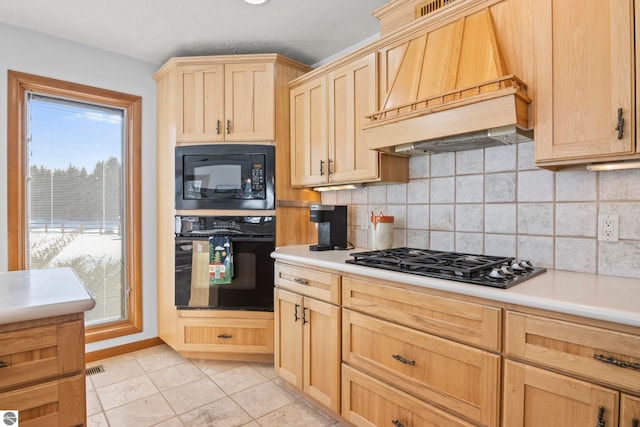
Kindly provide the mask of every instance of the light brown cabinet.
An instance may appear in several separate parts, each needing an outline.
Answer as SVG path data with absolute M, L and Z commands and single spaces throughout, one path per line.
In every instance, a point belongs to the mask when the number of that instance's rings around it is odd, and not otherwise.
M 231 64 L 213 63 L 201 65 L 186 65 L 181 67 L 178 76 L 178 120 L 176 141 L 185 143 L 233 141 L 275 141 L 275 67 L 273 63 L 237 63 Z
M 84 318 L 83 313 L 0 325 L 0 408 L 7 410 L 19 410 L 19 421 L 21 426 L 82 426 L 86 424 L 86 411 L 84 357 Z
M 292 186 L 319 186 L 331 184 L 374 182 L 408 182 L 408 159 L 367 149 L 362 129 L 368 114 L 375 110 L 377 105 L 377 68 L 375 51 L 340 66 L 316 72 L 312 77 L 299 79 L 290 85 L 291 152 Z
M 638 427 L 640 424 L 640 397 L 631 396 L 626 394 L 622 394 L 621 398 L 620 411 L 620 416 L 619 427 Z
M 598 162 L 636 157 L 640 146 L 636 144 L 634 92 L 634 1 L 606 2 L 590 0 L 581 3 L 546 0 L 536 0 L 533 7 L 535 40 L 534 57 L 537 75 L 535 100 L 536 105 L 535 148 L 536 165 L 543 167 L 553 167 L 576 163 Z
M 599 419 L 599 407 L 603 408 L 602 416 L 607 426 L 618 426 L 618 393 L 614 390 L 576 379 L 512 361 L 507 359 L 504 368 L 504 403 L 503 426 L 516 427 L 536 427 L 540 426 L 557 427 L 572 427 L 597 426 Z

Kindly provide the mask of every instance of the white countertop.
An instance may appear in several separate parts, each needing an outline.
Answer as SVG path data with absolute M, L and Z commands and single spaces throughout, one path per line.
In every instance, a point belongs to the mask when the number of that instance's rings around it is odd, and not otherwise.
M 356 248 L 352 250 L 314 252 L 309 250 L 309 245 L 279 247 L 272 253 L 272 257 L 279 260 L 296 262 L 329 269 L 428 288 L 535 308 L 640 327 L 640 279 L 635 279 L 552 270 L 507 289 L 502 289 L 426 277 L 345 263 L 350 253 L 368 250 L 364 248 Z
M 63 315 L 87 311 L 92 309 L 95 305 L 95 301 L 70 267 L 50 269 L 12 271 L 0 273 L 0 324 L 3 324 Z

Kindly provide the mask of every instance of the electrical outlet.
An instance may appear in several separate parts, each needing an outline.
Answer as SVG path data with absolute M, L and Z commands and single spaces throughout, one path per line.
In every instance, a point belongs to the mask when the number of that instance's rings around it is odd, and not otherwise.
M 619 237 L 619 215 L 598 215 L 598 241 L 618 241 Z

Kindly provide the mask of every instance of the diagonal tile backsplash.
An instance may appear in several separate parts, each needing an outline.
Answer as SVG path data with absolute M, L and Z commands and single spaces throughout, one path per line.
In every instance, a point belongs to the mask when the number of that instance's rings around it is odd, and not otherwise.
M 410 182 L 406 184 L 374 185 L 355 190 L 330 191 L 322 194 L 323 204 L 349 205 L 349 241 L 358 247 L 368 247 L 369 212 L 382 212 L 395 217 L 394 245 L 496 255 L 515 256 L 520 259 L 528 259 L 538 266 L 571 271 L 640 278 L 640 169 L 619 171 L 591 172 L 577 167 L 572 170 L 554 172 L 536 168 L 533 163 L 533 142 L 516 145 L 414 157 L 409 162 Z M 599 214 L 619 214 L 619 242 L 597 242 L 597 218 Z

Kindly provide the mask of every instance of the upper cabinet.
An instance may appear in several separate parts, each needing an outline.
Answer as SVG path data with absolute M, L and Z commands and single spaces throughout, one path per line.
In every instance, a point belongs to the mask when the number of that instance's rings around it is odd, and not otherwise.
M 406 157 L 393 156 L 368 149 L 364 140 L 362 129 L 367 115 L 377 108 L 377 74 L 376 53 L 372 52 L 347 62 L 340 66 L 315 73 L 312 77 L 299 79 L 290 86 L 291 165 L 293 186 L 319 186 L 331 184 L 357 183 L 382 181 L 389 182 L 406 182 L 408 178 L 408 161 Z
M 262 141 L 275 141 L 275 63 L 235 63 L 229 64 L 213 63 L 204 65 L 187 65 L 181 66 L 178 77 L 179 83 L 178 104 L 177 142 Z
M 635 156 L 640 146 L 636 144 L 634 120 L 635 115 L 634 94 L 634 31 L 633 0 L 624 0 L 613 2 L 590 0 L 579 2 L 536 0 L 533 9 L 535 26 L 536 102 L 535 152 L 536 165 L 543 167 L 553 167 L 577 163 L 587 163 L 630 158 Z

